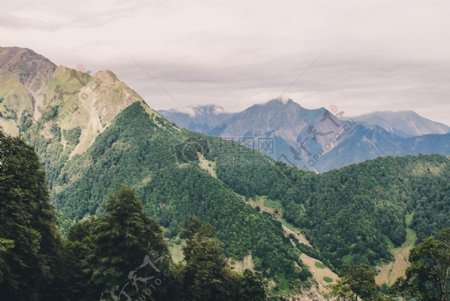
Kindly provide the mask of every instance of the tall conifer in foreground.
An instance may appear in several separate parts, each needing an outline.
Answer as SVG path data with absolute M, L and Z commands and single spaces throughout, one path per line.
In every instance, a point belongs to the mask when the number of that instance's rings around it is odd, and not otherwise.
M 121 292 L 131 296 L 137 296 L 143 292 L 156 275 L 137 275 L 131 274 L 141 266 L 151 262 L 154 266 L 158 260 L 158 266 L 152 271 L 157 274 L 168 268 L 169 260 L 162 260 L 169 257 L 168 250 L 163 240 L 162 232 L 157 223 L 148 217 L 144 211 L 141 203 L 130 189 L 124 188 L 115 196 L 109 198 L 105 215 L 99 219 L 94 234 L 95 249 L 92 276 L 91 281 L 98 289 L 99 296 L 106 300 L 113 300 L 113 296 L 118 296 Z M 163 287 L 151 297 L 163 294 Z
M 407 269 L 406 278 L 403 289 L 405 289 L 411 293 L 411 295 L 422 301 L 446 301 L 450 300 L 450 227 L 443 230 L 436 235 L 425 239 L 412 250 L 409 259 L 412 265 Z
M 5 300 L 28 301 L 44 299 L 48 300 L 57 299 L 59 294 L 63 291 L 59 284 L 59 275 L 62 271 L 58 251 L 60 242 L 56 227 L 54 211 L 50 204 L 45 177 L 45 173 L 33 149 L 17 138 L 6 137 L 0 130 L 0 269 L 0 293 Z
M 211 225 L 203 223 L 195 217 L 191 217 L 183 234 L 186 239 L 186 245 L 183 250 L 186 263 L 184 270 L 184 300 L 189 301 L 207 301 L 211 300 L 220 301 L 259 301 L 266 300 L 265 292 L 263 283 L 261 279 L 248 270 L 245 271 L 243 276 L 230 269 L 222 250 L 222 246 L 220 242 L 217 238 L 214 230 Z

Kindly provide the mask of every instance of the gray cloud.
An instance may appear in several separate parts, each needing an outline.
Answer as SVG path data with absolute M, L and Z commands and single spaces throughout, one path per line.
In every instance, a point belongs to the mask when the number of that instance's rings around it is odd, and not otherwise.
M 145 98 L 155 109 L 216 103 L 230 110 L 240 110 L 256 102 L 262 102 L 280 95 L 305 68 L 321 54 L 321 58 L 301 79 L 288 89 L 287 94 L 306 107 L 337 105 L 348 114 L 360 114 L 375 110 L 414 110 L 430 118 L 450 124 L 450 1 L 393 0 L 297 1 L 253 0 L 233 1 L 209 0 L 129 1 L 125 3 L 114 0 L 96 1 L 19 1 L 5 0 L 0 15 L 0 33 L 2 46 L 14 45 L 32 48 L 58 63 L 74 67 L 80 63 L 90 70 L 111 69 Z M 169 91 L 169 97 L 158 85 Z
M 0 28 L 11 30 L 24 30 L 57 31 L 68 27 L 89 28 L 97 27 L 122 17 L 131 17 L 130 10 L 136 9 L 137 1 L 131 0 L 126 2 L 115 0 L 104 0 L 105 7 L 100 1 L 97 5 L 92 5 L 95 1 L 85 2 L 74 0 L 61 1 L 47 0 L 41 0 L 37 1 L 27 0 L 2 0 L 2 9 L 0 12 Z

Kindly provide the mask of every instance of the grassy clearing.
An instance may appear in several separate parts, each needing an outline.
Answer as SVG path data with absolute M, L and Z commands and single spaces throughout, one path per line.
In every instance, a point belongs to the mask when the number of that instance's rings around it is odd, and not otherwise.
M 299 242 L 300 242 L 310 247 L 312 247 L 312 246 L 300 229 L 294 226 L 283 219 L 278 220 L 282 223 L 283 228 L 286 235 L 293 234 Z
M 276 210 L 280 213 L 284 212 L 283 211 L 283 208 L 281 202 L 279 201 L 272 200 L 267 198 L 267 199 L 264 200 L 264 204 L 266 207 L 270 207 Z
M 417 238 L 416 233 L 409 227 L 412 222 L 413 214 L 408 214 L 405 220 L 408 227 L 406 230 L 406 237 L 405 241 L 401 246 L 396 248 L 391 242 L 390 245 L 390 251 L 394 257 L 394 260 L 388 263 L 378 267 L 378 273 L 375 280 L 378 285 L 386 284 L 390 285 L 394 284 L 397 279 L 401 277 L 405 276 L 406 270 L 409 266 L 409 254 L 415 243 Z
M 326 268 L 326 264 L 325 266 L 322 262 L 315 262 L 315 267 L 319 268 L 320 269 L 325 269 Z
M 250 205 L 251 205 L 256 208 L 257 207 L 259 207 L 261 211 L 266 212 L 270 214 L 276 219 L 281 221 L 282 217 L 282 216 L 281 212 L 271 206 L 267 206 L 272 201 L 268 201 L 267 197 L 263 196 L 259 197 L 257 197 L 253 199 L 249 199 Z
M 329 285 L 336 282 L 339 277 L 330 269 L 324 265 L 324 268 L 318 268 L 317 265 L 319 263 L 323 265 L 320 261 L 309 256 L 303 253 L 299 258 L 305 263 L 315 279 L 317 280 L 318 286 L 319 291 L 324 292 L 329 292 Z
M 185 245 L 185 241 L 177 237 L 169 241 L 168 248 L 169 248 L 169 252 L 171 256 L 174 263 L 179 263 L 183 261 L 184 260 L 183 247 Z
M 240 273 L 242 273 L 247 269 L 253 271 L 255 270 L 255 266 L 252 255 L 250 254 L 249 254 L 245 256 L 242 261 L 232 260 L 229 261 L 230 266 L 236 271 Z
M 207 160 L 201 153 L 197 152 L 197 153 L 199 160 L 199 167 L 208 172 L 212 177 L 217 178 L 216 166 L 216 162 L 210 161 Z

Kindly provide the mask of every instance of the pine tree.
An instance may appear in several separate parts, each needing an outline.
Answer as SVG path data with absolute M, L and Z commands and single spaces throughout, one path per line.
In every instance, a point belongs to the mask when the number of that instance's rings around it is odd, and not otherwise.
M 263 282 L 260 275 L 256 275 L 252 272 L 248 270 L 245 270 L 241 281 L 240 288 L 238 295 L 240 301 L 261 301 L 266 300 L 266 295 Z
M 197 301 L 210 300 L 226 300 L 227 292 L 225 286 L 226 260 L 222 253 L 220 242 L 216 238 L 211 225 L 205 224 L 201 224 L 196 218 L 192 218 L 189 223 L 185 231 L 185 235 L 187 239 L 186 247 L 184 249 L 184 253 L 186 264 L 184 282 L 184 289 L 187 296 L 187 300 Z
M 96 300 L 97 294 L 94 286 L 90 282 L 93 262 L 93 250 L 95 249 L 94 238 L 94 232 L 97 222 L 97 218 L 93 217 L 90 217 L 76 223 L 70 228 L 67 239 L 64 245 L 64 263 L 66 268 L 64 276 L 65 288 L 67 292 L 67 300 L 74 301 L 85 301 Z
M 450 228 L 442 231 L 434 237 L 430 237 L 425 239 L 412 250 L 409 259 L 412 265 L 407 269 L 406 287 L 418 300 L 429 301 L 435 300 L 438 301 L 448 301 L 450 294 Z
M 37 300 L 41 299 L 50 300 L 59 298 L 59 294 L 63 293 L 59 280 L 59 275 L 62 271 L 59 251 L 60 241 L 56 226 L 54 211 L 50 204 L 44 172 L 33 149 L 17 138 L 6 137 L 0 130 L 0 268 L 0 290 L 3 298 L 7 300 Z
M 98 296 L 105 300 L 112 300 L 122 292 L 130 296 L 140 294 L 145 288 L 134 286 L 138 284 L 149 284 L 134 282 L 135 271 L 145 264 L 149 264 L 153 267 L 153 271 L 147 271 L 146 275 L 137 279 L 152 281 L 157 276 L 148 273 L 160 273 L 168 268 L 168 254 L 168 250 L 163 240 L 162 232 L 157 223 L 148 217 L 144 211 L 141 203 L 130 189 L 124 187 L 117 195 L 110 198 L 107 204 L 105 215 L 99 219 L 94 231 L 94 241 L 95 245 L 91 283 L 97 287 Z M 163 294 L 163 288 L 155 291 L 148 300 L 157 299 L 159 295 Z
M 203 223 L 195 217 L 191 217 L 188 221 L 187 227 L 183 230 L 183 235 L 186 239 L 186 245 L 183 250 L 186 263 L 184 270 L 184 292 L 186 301 L 232 301 L 239 300 L 246 301 L 255 300 L 253 301 L 265 300 L 265 293 L 262 281 L 249 271 L 246 271 L 242 276 L 233 271 L 227 266 L 227 262 L 222 250 L 222 246 L 220 242 L 217 238 L 214 230 L 211 225 Z

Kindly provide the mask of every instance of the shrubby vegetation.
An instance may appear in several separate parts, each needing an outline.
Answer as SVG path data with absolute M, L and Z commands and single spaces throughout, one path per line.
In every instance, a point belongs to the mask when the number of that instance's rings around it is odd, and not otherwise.
M 80 127 L 75 127 L 75 128 L 68 130 L 63 130 L 63 134 L 64 138 L 70 146 L 71 145 L 76 146 L 79 142 L 80 134 L 81 136 L 81 131 Z
M 0 117 L 5 119 L 6 120 L 17 120 L 17 115 L 16 111 L 13 110 L 8 107 L 5 107 L 5 111 L 1 113 Z
M 32 126 L 33 120 L 28 110 L 24 110 L 19 121 L 19 131 L 24 132 L 26 131 Z

